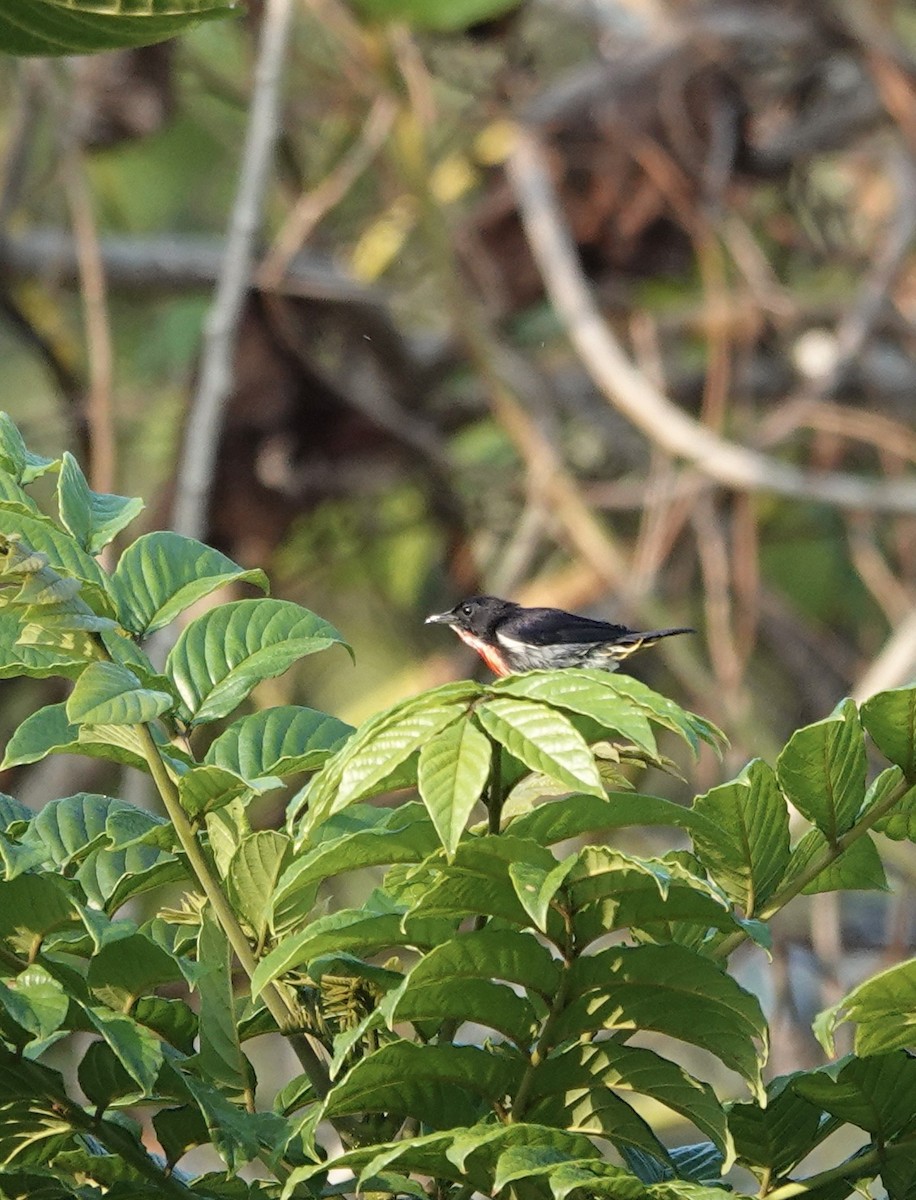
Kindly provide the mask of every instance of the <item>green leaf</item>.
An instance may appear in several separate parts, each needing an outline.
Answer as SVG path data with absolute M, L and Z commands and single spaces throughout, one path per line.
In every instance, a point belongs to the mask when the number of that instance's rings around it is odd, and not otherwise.
M 64 880 L 53 874 L 31 874 L 0 882 L 0 939 L 5 940 L 13 951 L 27 959 L 33 959 L 40 946 L 43 938 L 52 932 L 78 923 L 77 907 Z
M 65 451 L 62 457 L 57 489 L 59 511 L 62 523 L 84 550 L 93 555 L 97 554 L 128 524 L 141 512 L 144 506 L 141 499 L 92 492 L 76 460 L 69 452 Z
M 200 977 L 197 985 L 200 998 L 199 1027 L 200 1046 L 198 1060 L 199 1071 L 208 1081 L 238 1097 L 253 1085 L 254 1077 L 251 1066 L 241 1047 L 236 1020 L 231 969 L 231 953 L 227 939 L 216 919 L 209 913 L 204 913 L 198 938 L 197 958 L 207 969 Z
M 508 697 L 485 701 L 476 710 L 476 718 L 486 733 L 532 770 L 543 774 L 572 790 L 585 792 L 603 798 L 605 793 L 594 759 L 585 741 L 566 717 L 544 704 Z
M 276 886 L 290 859 L 292 852 L 292 842 L 288 836 L 273 830 L 262 830 L 245 836 L 230 862 L 226 880 L 229 896 L 237 913 L 245 920 L 252 931 L 258 944 L 262 944 L 266 934 Z
M 908 780 L 916 783 L 916 687 L 906 687 L 878 693 L 866 700 L 861 707 L 860 716 L 863 725 L 879 748 L 890 761 L 902 769 Z
M 153 1031 L 183 1054 L 190 1056 L 194 1051 L 194 1044 L 198 1031 L 198 1017 L 182 999 L 154 996 L 142 996 L 135 1004 L 131 1014 L 137 1022 Z M 187 963 L 184 970 L 187 974 Z
M 9 982 L 0 981 L 0 1007 L 26 1034 L 22 1037 L 9 1037 L 23 1047 L 33 1040 L 40 1041 L 48 1038 L 62 1026 L 68 1014 L 69 999 L 60 982 L 49 974 L 42 966 L 33 964 Z
M 193 725 L 219 719 L 233 710 L 260 681 L 281 674 L 302 657 L 338 643 L 346 645 L 335 627 L 291 601 L 260 599 L 234 602 L 209 611 L 192 621 L 183 631 L 168 657 L 166 671 L 181 698 L 183 715 Z
M 221 1091 L 204 1080 L 189 1073 L 183 1076 L 186 1085 L 198 1105 L 206 1123 L 209 1137 L 218 1153 L 223 1157 L 229 1170 L 234 1173 L 265 1151 L 268 1156 L 289 1140 L 290 1132 L 287 1121 L 273 1112 L 250 1112 L 230 1102 Z
M 854 842 L 802 889 L 804 894 L 848 890 L 887 890 L 888 886 L 879 853 L 870 835 L 865 834 Z M 781 886 L 789 886 L 816 861 L 826 856 L 830 848 L 824 834 L 817 828 L 807 832 L 793 848 L 789 867 Z
M 87 1007 L 84 1011 L 91 1024 L 109 1046 L 126 1071 L 136 1082 L 144 1095 L 151 1095 L 154 1091 L 156 1079 L 164 1061 L 164 1056 L 161 1042 L 154 1034 L 125 1015 L 96 1007 Z
M 116 601 L 122 625 L 138 636 L 145 637 L 168 624 L 193 604 L 221 587 L 238 582 L 248 583 L 267 591 L 269 587 L 266 575 L 259 569 L 245 570 L 221 553 L 199 542 L 168 531 L 157 531 L 140 537 L 123 552 L 111 579 L 111 588 Z
M 202 765 L 194 767 L 181 776 L 178 782 L 179 797 L 182 807 L 191 818 L 197 820 L 204 815 L 214 812 L 228 805 L 238 798 L 253 793 L 249 783 L 232 772 L 213 765 Z M 270 786 L 269 782 L 261 779 L 260 783 Z
M 76 878 L 91 904 L 113 914 L 132 897 L 164 884 L 178 881 L 187 882 L 187 875 L 184 865 L 173 855 L 151 846 L 136 844 L 120 849 L 100 848 L 90 853 L 77 871 Z
M 769 1085 L 766 1106 L 748 1102 L 731 1104 L 728 1108 L 728 1124 L 734 1140 L 738 1162 L 752 1170 L 757 1177 L 778 1177 L 792 1169 L 825 1137 L 832 1131 L 829 1125 L 821 1132 L 821 1107 L 809 1102 L 791 1087 L 792 1076 L 780 1078 Z
M 689 1120 L 710 1139 L 729 1163 L 734 1153 L 724 1111 L 711 1087 L 695 1079 L 679 1066 L 651 1050 L 607 1041 L 600 1044 L 576 1045 L 549 1057 L 537 1068 L 531 1092 L 530 1119 L 583 1132 L 601 1133 L 615 1140 L 614 1105 L 603 1111 L 608 1095 L 622 1090 L 647 1096 Z M 629 1136 L 626 1141 L 655 1153 L 655 1148 Z
M 10 826 L 29 822 L 35 814 L 32 810 L 11 796 L 0 792 L 0 830 L 9 830 Z M 7 764 L 0 764 L 0 769 L 6 769 Z
M 94 995 L 105 1004 L 118 1011 L 129 1012 L 140 997 L 152 993 L 158 987 L 184 983 L 184 976 L 174 957 L 144 934 L 136 933 L 104 945 L 90 959 L 87 975 L 87 982 Z
M 232 3 L 215 3 L 211 0 L 152 0 L 140 7 L 128 0 L 117 0 L 103 8 L 90 0 L 6 0 L 0 19 L 0 47 L 8 54 L 42 56 L 84 54 L 96 51 L 146 45 L 173 37 L 201 21 L 227 15 L 232 11 Z M 35 475 L 42 472 L 33 468 Z
M 695 852 L 712 877 L 747 916 L 751 916 L 762 907 L 778 885 L 789 863 L 789 813 L 773 770 L 760 759 L 751 762 L 734 781 L 715 788 L 694 800 L 693 811 L 706 820 L 691 830 Z
M 20 484 L 27 484 L 44 473 L 57 467 L 60 459 L 50 459 L 29 451 L 17 426 L 6 412 L 0 412 L 0 466 Z
M 265 775 L 284 777 L 298 772 L 320 768 L 331 754 L 340 749 L 353 733 L 352 727 L 332 716 L 310 708 L 290 705 L 270 708 L 242 717 L 215 739 L 206 752 L 205 761 L 232 771 L 250 781 Z
M 382 1007 L 390 1026 L 402 1020 L 440 1022 L 444 1020 L 473 1021 L 503 1032 L 521 1046 L 527 1046 L 531 1041 L 535 1025 L 534 1009 L 529 1001 L 498 980 L 541 994 L 549 1002 L 559 986 L 560 971 L 548 950 L 529 933 L 485 929 L 455 936 L 448 942 L 431 950 L 412 969 L 401 984 L 384 999 Z
M 173 708 L 175 703 L 173 697 L 167 693 L 144 688 L 139 678 L 126 668 L 112 662 L 96 662 L 87 666 L 76 683 L 65 708 L 67 720 L 77 725 L 134 725 L 148 722 Z
M 407 709 L 399 718 L 381 727 L 375 736 L 356 745 L 349 742 L 340 755 L 339 787 L 326 800 L 320 799 L 322 775 L 316 776 L 316 796 L 309 813 L 307 828 L 313 829 L 317 823 L 355 801 L 371 795 L 382 786 L 391 774 L 440 731 L 463 716 L 464 707 L 456 704 Z
M 107 842 L 107 822 L 112 813 L 119 811 L 134 811 L 132 806 L 123 801 L 111 797 L 89 793 L 79 793 L 73 796 L 50 802 L 35 816 L 23 840 L 27 844 L 35 844 L 44 850 L 44 859 L 64 868 L 83 860 L 90 852 Z
M 423 806 L 417 803 L 409 803 L 390 810 L 356 804 L 333 816 L 316 830 L 312 840 L 314 848 L 298 854 L 278 881 L 273 897 L 272 926 L 277 933 L 287 930 L 295 923 L 305 918 L 313 906 L 318 886 L 321 882 L 342 872 L 397 863 L 418 863 L 434 852 L 439 843 L 431 822 Z
M 616 693 L 584 671 L 564 671 L 532 672 L 498 681 L 492 688 L 493 692 L 537 700 L 552 706 L 589 717 L 611 734 L 617 734 L 652 755 L 657 754 L 657 746 L 650 722 L 644 710 L 638 707 L 627 697 Z
M 612 792 L 603 798 L 587 795 L 572 795 L 541 804 L 533 810 L 512 818 L 507 827 L 507 832 L 548 845 L 585 834 L 633 826 L 672 826 L 690 829 L 697 823 L 690 809 L 659 797 L 638 793 Z
M 12 608 L 0 609 L 0 679 L 20 677 L 24 675 L 35 678 L 61 677 L 75 678 L 80 675 L 90 655 L 83 655 L 84 646 L 75 639 L 72 648 L 25 643 L 21 641 L 28 621 L 23 611 Z
M 795 1078 L 792 1084 L 794 1091 L 834 1116 L 867 1131 L 882 1144 L 900 1133 L 916 1126 L 916 1058 L 901 1051 L 864 1058 L 851 1058 L 833 1078 L 835 1067 L 820 1072 L 808 1072 Z
M 469 1124 L 484 1107 L 483 1101 L 502 1098 L 519 1084 L 524 1060 L 496 1056 L 476 1046 L 420 1046 L 400 1039 L 383 1047 L 357 1062 L 344 1078 L 332 1088 L 325 1099 L 324 1114 L 331 1118 L 360 1113 L 385 1112 L 419 1119 L 432 1128 L 451 1128 L 456 1124 Z
M 2 764 L 2 769 L 40 761 L 50 754 L 73 753 L 122 763 L 143 770 L 147 769 L 146 759 L 140 751 L 138 738 L 135 750 L 107 742 L 83 740 L 82 733 L 89 728 L 70 723 L 66 714 L 66 703 L 61 702 L 38 709 L 19 725 L 8 742 Z M 96 735 L 102 731 L 104 727 L 95 727 Z
M 363 19 L 375 22 L 408 22 L 420 29 L 428 29 L 444 32 L 458 32 L 476 23 L 501 16 L 516 9 L 522 0 L 356 0 L 357 11 Z
M 574 1000 L 557 1020 L 552 1031 L 556 1041 L 603 1029 L 653 1030 L 704 1048 L 745 1078 L 758 1096 L 764 1095 L 759 1072 L 766 1055 L 767 1027 L 757 1000 L 714 962 L 677 944 L 615 947 L 578 959 L 572 970 Z
M 584 947 L 611 930 L 634 927 L 657 940 L 666 942 L 688 940 L 678 935 L 685 926 L 691 941 L 706 939 L 709 929 L 734 930 L 736 925 L 735 917 L 721 892 L 671 855 L 664 860 L 640 859 L 606 847 L 585 847 L 567 881 L 567 891 L 574 911 L 573 924 L 578 945 Z
M 143 1091 L 132 1076 L 127 1072 L 120 1059 L 106 1041 L 92 1041 L 79 1064 L 77 1076 L 81 1088 L 99 1115 L 116 1100 L 122 1102 L 130 1101 L 137 1102 L 143 1098 Z
M 867 766 L 863 733 L 854 702 L 846 700 L 830 718 L 798 730 L 793 734 L 777 760 L 777 774 L 781 787 L 798 811 L 819 828 L 831 844 L 854 824 L 865 798 Z
M 17 505 L 0 501 L 0 530 L 5 536 L 16 535 L 33 550 L 43 553 L 47 557 L 49 566 L 57 573 L 80 580 L 86 585 L 85 594 L 93 609 L 107 616 L 113 616 L 114 612 L 107 590 L 107 576 L 92 556 L 82 549 L 70 535 L 64 532 L 49 518 L 41 514 L 27 514 Z
M 489 776 L 492 744 L 474 725 L 469 718 L 451 724 L 423 744 L 420 751 L 418 770 L 418 788 L 448 856 L 452 858 L 473 809 L 480 798 Z
M 509 864 L 509 876 L 521 904 L 539 930 L 546 933 L 548 917 L 551 903 L 572 869 L 578 861 L 578 854 L 572 854 L 549 870 L 538 864 L 522 861 Z
M 873 976 L 848 993 L 844 999 L 818 1019 L 818 1035 L 827 1052 L 832 1054 L 832 1035 L 836 1025 L 844 1020 L 857 1024 L 854 1047 L 858 1055 L 874 1055 L 898 1049 L 911 1048 L 916 1042 L 916 958 L 911 958 Z

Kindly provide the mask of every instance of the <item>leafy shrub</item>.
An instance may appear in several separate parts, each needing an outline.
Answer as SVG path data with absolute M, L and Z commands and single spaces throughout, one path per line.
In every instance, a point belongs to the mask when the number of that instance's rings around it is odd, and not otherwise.
M 856 1055 L 763 1084 L 768 1029 L 758 1001 L 727 972 L 728 955 L 749 938 L 766 946 L 768 920 L 799 893 L 886 885 L 872 830 L 914 839 L 916 688 L 884 693 L 795 733 L 773 767 L 759 760 L 688 807 L 628 790 L 628 763 L 666 764 L 655 739 L 664 730 L 694 749 L 721 736 L 705 722 L 628 677 L 591 671 L 535 672 L 487 684 L 459 681 L 404 701 L 353 730 L 330 715 L 293 705 L 238 716 L 197 756 L 198 729 L 229 718 L 257 684 L 309 654 L 344 644 L 336 628 L 295 604 L 267 598 L 223 604 L 189 621 L 158 673 L 142 648 L 143 640 L 227 582 L 267 583 L 204 545 L 164 532 L 138 538 L 107 574 L 94 556 L 135 516 L 136 501 L 91 493 L 75 460 L 36 457 L 7 418 L 0 420 L 0 674 L 72 679 L 70 698 L 32 713 L 10 738 L 3 766 L 28 764 L 65 751 L 146 769 L 160 792 L 165 818 L 107 795 L 76 793 L 33 814 L 9 796 L 0 796 L 0 1193 L 7 1196 L 319 1196 L 357 1190 L 393 1196 L 619 1197 L 700 1200 L 736 1162 L 758 1177 L 761 1194 L 781 1200 L 806 1192 L 832 1200 L 879 1176 L 893 1200 L 912 1197 L 916 1183 L 916 1061 L 912 1057 L 916 961 L 902 964 L 863 984 L 817 1024 L 826 1045 L 838 1021 L 856 1022 Z M 593 842 L 560 858 L 558 845 L 634 825 L 667 825 L 691 838 L 693 848 L 646 859 Z M 286 1039 L 302 1066 L 264 1110 L 246 1044 L 260 1035 Z M 249 801 L 304 773 L 284 830 L 251 830 L 245 811 Z M 842 1124 L 861 1131 L 852 1158 L 805 1178 L 798 1165 Z M 743 1078 L 747 1098 L 728 1104 L 686 1068 L 701 1052 Z M 692 1145 L 666 1148 L 639 1097 L 686 1117 L 698 1134 Z M 124 907 L 166 886 L 183 888 L 183 902 L 141 921 Z M 188 1149 L 209 1144 L 227 1167 L 192 1178 L 175 1166 Z M 37 476 L 57 472 L 57 518 L 41 512 L 27 490 Z M 346 874 L 362 902 L 342 909 L 325 884 Z M 865 735 L 890 763 L 868 784 Z M 269 1178 L 244 1184 L 237 1171 L 258 1159 Z M 789 802 L 809 826 L 791 846 Z M 76 1073 L 55 1069 L 62 1047 Z M 162 1154 L 147 1150 L 151 1127 Z

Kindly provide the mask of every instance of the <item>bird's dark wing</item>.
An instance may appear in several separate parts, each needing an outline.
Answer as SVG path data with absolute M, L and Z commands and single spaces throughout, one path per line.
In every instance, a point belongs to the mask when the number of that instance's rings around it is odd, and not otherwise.
M 626 626 L 605 622 L 550 608 L 525 608 L 510 615 L 497 626 L 497 639 L 504 638 L 534 646 L 579 644 L 599 644 L 614 641 L 633 632 Z

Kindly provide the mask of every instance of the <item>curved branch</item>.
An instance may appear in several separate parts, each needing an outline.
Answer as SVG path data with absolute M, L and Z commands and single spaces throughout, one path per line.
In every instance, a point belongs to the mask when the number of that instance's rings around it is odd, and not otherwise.
M 734 490 L 767 492 L 846 508 L 916 513 L 916 483 L 905 481 L 875 481 L 844 473 L 809 473 L 730 441 L 697 422 L 675 405 L 635 367 L 607 326 L 590 293 L 575 248 L 559 208 L 542 151 L 534 134 L 522 129 L 506 165 L 531 251 L 540 269 L 547 294 L 591 378 L 612 405 L 657 446 L 675 458 L 692 462 L 703 474 Z

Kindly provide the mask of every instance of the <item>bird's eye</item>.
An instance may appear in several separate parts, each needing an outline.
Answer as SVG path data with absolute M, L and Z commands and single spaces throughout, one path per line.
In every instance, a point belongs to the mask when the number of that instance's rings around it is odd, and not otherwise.
M 462 606 L 462 614 L 468 617 L 472 615 L 472 606 L 466 604 L 466 605 Z

